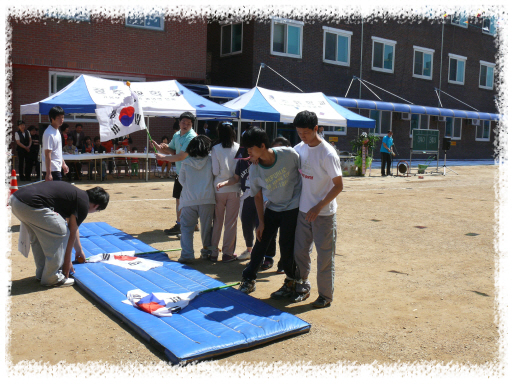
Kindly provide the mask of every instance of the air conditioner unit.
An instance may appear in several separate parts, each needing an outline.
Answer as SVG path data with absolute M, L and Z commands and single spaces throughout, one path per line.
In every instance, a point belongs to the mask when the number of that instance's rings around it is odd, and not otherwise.
M 401 116 L 402 120 L 411 120 L 411 114 L 409 113 L 402 113 Z
M 446 117 L 444 116 L 440 116 L 436 119 L 440 122 L 446 122 Z
M 471 124 L 474 125 L 480 125 L 480 119 L 471 119 Z

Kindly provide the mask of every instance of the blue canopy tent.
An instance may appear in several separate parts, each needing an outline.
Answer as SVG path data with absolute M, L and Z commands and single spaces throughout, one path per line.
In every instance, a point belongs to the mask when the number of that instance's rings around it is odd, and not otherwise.
M 131 94 L 128 86 L 122 81 L 110 80 L 87 75 L 81 75 L 64 88 L 55 94 L 43 100 L 34 103 L 21 106 L 21 115 L 38 115 L 41 123 L 41 115 L 47 115 L 52 107 L 59 106 L 63 108 L 66 114 L 85 116 L 95 116 L 95 109 L 116 107 L 122 103 L 125 97 Z M 187 111 L 192 113 L 199 119 L 209 119 L 213 118 L 234 119 L 239 117 L 238 111 L 230 109 L 196 94 L 185 87 L 175 80 L 153 82 L 133 82 L 130 87 L 137 94 L 144 113 L 145 117 L 179 117 L 182 113 Z M 149 119 L 146 125 L 149 130 Z

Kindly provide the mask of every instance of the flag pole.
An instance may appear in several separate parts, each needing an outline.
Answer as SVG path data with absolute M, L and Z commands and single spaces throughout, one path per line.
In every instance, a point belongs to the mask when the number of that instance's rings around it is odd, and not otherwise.
M 198 294 L 201 294 L 218 290 L 230 287 L 235 286 L 240 284 L 240 282 L 236 282 L 236 283 L 229 284 L 221 286 L 208 289 L 202 291 Z

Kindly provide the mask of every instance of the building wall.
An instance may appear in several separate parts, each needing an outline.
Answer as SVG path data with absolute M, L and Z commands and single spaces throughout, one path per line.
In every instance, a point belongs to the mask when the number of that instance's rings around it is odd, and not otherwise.
M 14 126 L 20 115 L 20 105 L 32 103 L 50 96 L 49 81 L 49 71 L 80 73 L 99 76 L 141 77 L 148 81 L 159 81 L 173 79 L 183 82 L 204 82 L 206 78 L 206 22 L 190 23 L 186 21 L 165 21 L 163 31 L 131 27 L 125 25 L 124 18 L 117 20 L 105 20 L 91 18 L 90 22 L 69 22 L 65 20 L 51 20 L 32 22 L 10 18 L 9 22 L 12 28 L 12 110 L 13 132 L 18 128 Z M 169 136 L 174 119 L 170 118 L 151 118 L 149 123 L 152 136 L 159 141 L 164 134 Z M 146 145 L 146 136 L 144 132 L 137 132 L 133 136 L 135 146 L 141 151 Z M 85 133 L 93 137 L 100 134 L 98 123 L 83 123 Z M 23 116 L 27 125 L 38 124 L 39 116 Z M 41 116 L 41 122 L 48 122 L 48 116 Z M 68 121 L 72 130 L 76 123 Z
M 497 51 L 493 36 L 482 33 L 480 21 L 474 22 L 467 28 L 453 25 L 447 17 L 444 27 L 440 22 L 425 19 L 420 22 L 401 22 L 389 19 L 385 22 L 336 24 L 321 22 L 303 25 L 303 47 L 301 59 L 271 55 L 271 23 L 253 22 L 244 25 L 243 52 L 228 59 L 219 57 L 220 45 L 220 25 L 213 23 L 208 28 L 208 50 L 212 52 L 211 84 L 252 88 L 256 83 L 260 63 L 264 63 L 305 92 L 322 92 L 327 95 L 374 100 L 379 99 L 357 80 L 350 85 L 355 75 L 414 104 L 438 107 L 440 102 L 433 88 L 439 88 L 453 97 L 441 94 L 442 107 L 451 109 L 472 110 L 471 106 L 482 112 L 497 113 L 494 97 L 497 90 L 479 89 L 480 60 L 495 63 Z M 323 25 L 351 32 L 350 67 L 323 62 Z M 448 158 L 492 158 L 494 151 L 493 142 L 495 138 L 493 131 L 488 142 L 475 141 L 475 128 L 464 119 L 461 137 L 447 154 Z M 396 41 L 395 52 L 394 73 L 388 73 L 372 70 L 372 36 Z M 414 46 L 434 49 L 432 80 L 427 80 L 413 77 Z M 409 136 L 410 122 L 401 120 L 397 113 L 392 124 L 398 151 L 402 157 L 409 157 Z M 467 57 L 464 86 L 448 83 L 449 53 Z M 294 92 L 299 91 L 271 70 L 266 68 L 261 71 L 258 85 L 270 89 Z M 351 128 L 346 136 L 340 136 L 337 145 L 342 150 L 350 150 L 350 142 L 357 134 L 358 130 Z M 384 101 L 403 103 L 407 102 L 386 92 L 369 86 Z M 431 127 L 438 125 L 441 139 L 444 135 L 444 123 L 439 123 L 431 116 Z M 250 66 L 252 70 L 250 75 L 244 69 Z M 354 110 L 366 116 L 369 112 Z M 252 47 L 247 47 L 247 40 L 252 41 Z M 361 35 L 363 42 L 361 67 Z M 454 98 L 470 105 L 465 105 Z

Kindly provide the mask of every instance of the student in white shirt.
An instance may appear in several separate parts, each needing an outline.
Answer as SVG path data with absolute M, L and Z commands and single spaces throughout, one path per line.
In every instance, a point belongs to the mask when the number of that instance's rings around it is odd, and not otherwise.
M 62 155 L 62 139 L 59 127 L 64 123 L 64 110 L 59 106 L 53 106 L 48 114 L 51 123 L 44 132 L 42 141 L 43 149 L 42 165 L 43 169 L 43 178 L 47 181 L 58 181 L 62 180 L 61 168 L 66 175 L 69 171 L 68 167 L 64 161 Z
M 342 173 L 339 158 L 333 147 L 318 135 L 318 120 L 315 112 L 301 111 L 295 118 L 293 123 L 302 142 L 294 147 L 300 158 L 300 173 L 302 177 L 302 185 L 295 237 L 294 252 L 295 262 L 297 266 L 296 273 L 295 295 L 291 298 L 293 302 L 299 302 L 307 299 L 310 295 L 311 286 L 308 278 L 311 267 L 311 254 L 314 242 L 317 252 L 317 281 L 319 297 L 311 304 L 315 307 L 320 308 L 329 306 L 333 299 L 334 283 L 334 261 L 336 242 L 336 212 L 337 208 L 336 197 L 343 190 Z

